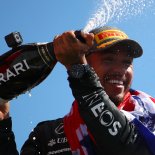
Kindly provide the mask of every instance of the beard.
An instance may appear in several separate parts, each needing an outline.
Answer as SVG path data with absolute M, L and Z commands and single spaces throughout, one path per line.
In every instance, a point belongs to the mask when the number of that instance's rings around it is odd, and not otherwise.
M 123 95 L 122 97 L 118 95 L 119 96 L 111 97 L 113 96 L 109 96 L 110 100 L 117 106 L 123 101 L 124 97 Z
M 112 102 L 117 106 L 122 102 L 123 102 L 126 95 L 129 91 L 131 86 L 132 85 L 128 85 L 125 89 L 126 90 L 122 93 L 116 95 L 108 94 L 108 91 L 107 93 L 105 89 L 105 91 L 109 97 Z

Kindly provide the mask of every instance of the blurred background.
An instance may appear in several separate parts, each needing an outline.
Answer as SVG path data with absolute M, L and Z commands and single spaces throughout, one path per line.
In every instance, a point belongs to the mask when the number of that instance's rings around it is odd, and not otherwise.
M 49 42 L 53 40 L 54 36 L 68 30 L 76 30 L 83 29 L 87 24 L 89 20 L 104 3 L 104 1 L 96 0 L 80 0 L 76 1 L 68 0 L 60 0 L 62 1 L 54 0 L 28 0 L 24 1 L 16 0 L 11 1 L 9 0 L 1 1 L 0 10 L 0 54 L 2 54 L 9 50 L 4 40 L 4 36 L 14 31 L 19 31 L 23 37 L 24 43 L 41 42 Z M 18 150 L 19 150 L 33 128 L 41 121 L 62 117 L 69 112 L 73 99 L 71 91 L 68 84 L 66 70 L 61 64 L 57 63 L 57 64 L 52 72 L 43 83 L 36 87 L 29 93 L 19 96 L 18 98 L 11 101 L 11 110 L 10 114 L 13 120 L 13 129 L 15 133 Z M 119 20 L 115 16 L 105 24 L 108 25 L 118 27 L 126 32 L 129 36 L 131 38 L 139 42 L 144 49 L 144 53 L 142 57 L 138 59 L 135 59 L 134 66 L 135 73 L 132 87 L 135 89 L 142 90 L 155 97 L 155 42 L 155 7 L 154 0 L 149 1 L 141 0 L 139 1 L 134 1 L 140 4 L 137 7 L 136 4 L 127 5 L 127 10 L 131 10 L 125 17 L 120 15 Z M 127 0 L 123 2 L 127 2 L 132 3 L 132 0 Z M 139 13 L 134 11 L 139 9 Z M 118 2 L 113 0 L 110 2 Z M 106 10 L 104 14 L 106 17 Z

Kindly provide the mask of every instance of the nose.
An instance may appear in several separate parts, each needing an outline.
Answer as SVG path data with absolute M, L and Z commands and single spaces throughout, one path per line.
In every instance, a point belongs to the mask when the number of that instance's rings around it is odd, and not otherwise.
M 122 76 L 126 73 L 127 69 L 125 66 L 118 62 L 119 63 L 114 63 L 111 67 L 111 71 L 112 73 L 117 75 Z

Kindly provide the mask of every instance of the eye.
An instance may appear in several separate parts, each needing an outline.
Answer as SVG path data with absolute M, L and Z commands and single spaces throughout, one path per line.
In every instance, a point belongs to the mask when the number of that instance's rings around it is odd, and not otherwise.
M 109 57 L 105 58 L 104 57 L 103 61 L 105 64 L 109 64 L 113 63 L 113 58 Z

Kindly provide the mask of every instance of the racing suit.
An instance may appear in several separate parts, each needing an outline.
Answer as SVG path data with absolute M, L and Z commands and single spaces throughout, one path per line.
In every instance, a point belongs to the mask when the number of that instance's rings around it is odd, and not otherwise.
M 77 79 L 69 76 L 68 80 L 74 96 L 77 101 L 78 105 L 78 109 L 81 116 L 90 132 L 91 142 L 94 151 L 95 152 L 91 154 L 100 155 L 132 155 L 151 155 L 149 152 L 143 139 L 139 134 L 134 124 L 128 122 L 124 114 L 120 112 L 110 100 L 104 90 L 99 81 L 98 77 L 92 68 L 89 68 L 82 77 Z M 75 153 L 70 146 L 70 142 L 68 140 L 68 135 L 64 131 L 64 118 L 60 118 L 56 120 L 45 121 L 38 124 L 30 134 L 29 137 L 24 144 L 21 150 L 21 155 L 49 155 L 56 154 L 60 155 L 63 154 L 67 155 L 74 154 L 78 154 L 77 152 Z M 0 155 L 18 155 L 16 147 L 14 135 L 11 128 L 11 118 L 0 122 Z M 103 118 L 103 115 L 106 111 L 107 116 L 111 116 L 112 120 L 109 125 Z M 105 119 L 109 119 L 106 116 Z

